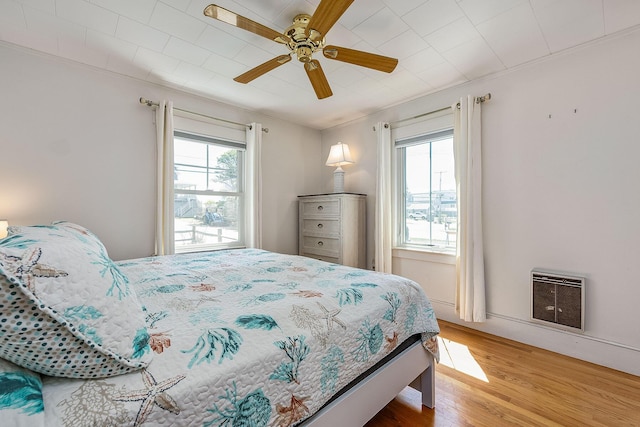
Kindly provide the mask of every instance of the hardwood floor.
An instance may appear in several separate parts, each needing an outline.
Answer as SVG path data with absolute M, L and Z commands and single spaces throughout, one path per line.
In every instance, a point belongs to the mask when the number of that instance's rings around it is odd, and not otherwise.
M 418 426 L 456 427 L 461 426 L 594 426 L 640 426 L 640 377 L 628 374 L 445 322 L 440 322 L 441 332 L 440 350 L 441 362 L 436 369 L 436 408 L 432 410 L 421 406 L 420 393 L 408 387 L 368 423 L 365 427 Z

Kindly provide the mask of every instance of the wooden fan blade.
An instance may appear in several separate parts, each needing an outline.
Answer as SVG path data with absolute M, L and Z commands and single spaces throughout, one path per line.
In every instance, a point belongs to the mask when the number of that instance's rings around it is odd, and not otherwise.
M 355 0 L 322 0 L 311 18 L 305 30 L 307 36 L 310 36 L 314 41 L 322 39 L 353 2 Z M 318 34 L 311 32 L 311 30 L 315 30 Z
M 312 60 L 304 64 L 304 67 L 318 99 L 323 99 L 332 96 L 332 92 L 328 82 L 319 62 L 316 60 Z
M 274 41 L 285 44 L 290 42 L 290 38 L 285 35 L 263 25 L 214 4 L 209 4 L 204 10 L 204 15 L 209 17 L 229 24 L 248 31 Z
M 245 84 L 250 82 L 258 77 L 290 61 L 291 57 L 288 55 L 281 55 L 266 62 L 238 76 L 234 78 L 234 81 Z
M 389 73 L 394 70 L 398 63 L 397 59 L 352 49 L 330 45 L 323 48 L 323 53 L 326 58 L 349 63 Z

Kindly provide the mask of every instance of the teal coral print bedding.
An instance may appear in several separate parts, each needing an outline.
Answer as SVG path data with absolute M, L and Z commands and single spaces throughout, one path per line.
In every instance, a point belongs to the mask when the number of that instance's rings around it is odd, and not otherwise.
M 313 414 L 338 391 L 412 335 L 421 333 L 424 346 L 437 355 L 437 323 L 431 306 L 419 285 L 401 277 L 352 268 L 297 256 L 285 255 L 254 249 L 243 249 L 139 259 L 119 262 L 117 266 L 128 278 L 144 309 L 148 326 L 139 338 L 141 351 L 153 352 L 153 359 L 147 368 L 137 372 L 96 380 L 78 380 L 46 377 L 44 390 L 45 412 L 49 426 L 97 425 L 282 426 L 296 425 Z
M 35 427 L 40 426 L 44 426 L 44 404 L 42 392 L 42 383 L 40 375 L 36 373 L 23 368 L 3 359 L 0 359 L 0 425 L 16 427 L 25 426 Z

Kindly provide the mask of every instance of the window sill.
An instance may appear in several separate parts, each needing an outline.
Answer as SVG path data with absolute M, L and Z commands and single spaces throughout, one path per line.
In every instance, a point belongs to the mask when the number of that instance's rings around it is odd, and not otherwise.
M 455 265 L 456 261 L 456 254 L 444 250 L 432 249 L 427 250 L 427 249 L 412 247 L 395 247 L 392 251 L 392 256 L 396 258 L 438 263 L 445 264 Z
M 238 244 L 230 244 L 226 245 L 199 245 L 181 246 L 175 248 L 175 253 L 178 254 L 186 253 L 205 252 L 220 250 L 235 249 L 242 248 L 247 247 L 239 244 Z

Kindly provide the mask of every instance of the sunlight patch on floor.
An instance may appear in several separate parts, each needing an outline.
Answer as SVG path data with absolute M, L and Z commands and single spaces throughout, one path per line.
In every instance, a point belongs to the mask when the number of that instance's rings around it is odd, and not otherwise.
M 438 336 L 440 352 L 440 363 L 451 368 L 480 380 L 488 383 L 489 381 L 484 372 L 469 350 L 467 346 Z

